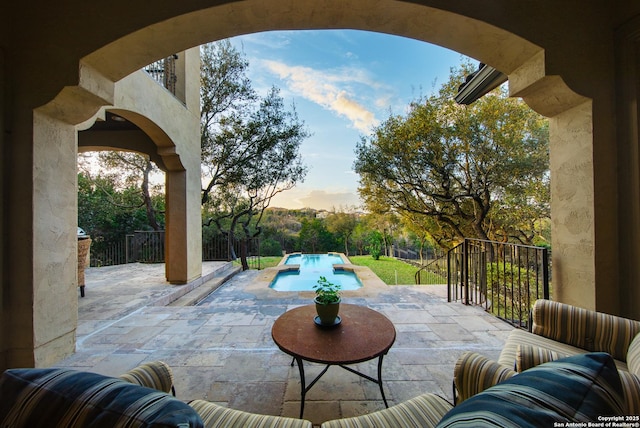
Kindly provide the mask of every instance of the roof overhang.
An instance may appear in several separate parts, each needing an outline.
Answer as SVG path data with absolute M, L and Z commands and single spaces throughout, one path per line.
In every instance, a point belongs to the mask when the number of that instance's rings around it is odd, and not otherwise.
M 468 76 L 464 84 L 459 87 L 458 93 L 455 97 L 455 101 L 459 104 L 469 105 L 489 92 L 508 80 L 507 76 L 503 73 L 490 66 L 483 64 L 482 63 L 477 71 Z

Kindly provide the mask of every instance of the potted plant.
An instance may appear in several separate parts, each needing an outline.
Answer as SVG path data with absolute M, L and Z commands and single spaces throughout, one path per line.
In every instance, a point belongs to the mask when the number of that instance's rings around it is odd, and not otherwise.
M 313 287 L 316 293 L 316 296 L 314 300 L 320 324 L 325 325 L 337 325 L 340 321 L 338 315 L 340 302 L 341 302 L 340 290 L 341 286 L 328 281 L 325 276 L 321 276 L 317 282 Z

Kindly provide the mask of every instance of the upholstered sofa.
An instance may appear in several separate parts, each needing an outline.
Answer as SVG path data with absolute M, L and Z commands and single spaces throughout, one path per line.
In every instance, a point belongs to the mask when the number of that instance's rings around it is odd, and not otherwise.
M 492 361 L 478 353 L 467 352 L 459 358 L 454 369 L 454 396 L 457 404 L 480 392 L 534 366 L 568 356 L 596 352 L 603 352 L 612 356 L 618 369 L 623 389 L 625 401 L 625 415 L 640 415 L 640 322 L 553 301 L 541 299 L 535 302 L 531 312 L 532 321 L 530 331 L 518 329 L 511 331 L 497 361 Z
M 145 427 L 312 428 L 309 421 L 284 417 L 254 414 L 226 408 L 203 400 L 184 403 L 171 395 L 172 383 L 171 369 L 163 363 L 149 363 L 125 374 L 120 379 L 65 369 L 25 369 L 7 370 L 0 378 L 0 426 L 15 428 L 30 427 Z M 436 394 L 425 394 L 398 405 L 362 416 L 328 421 L 322 424 L 322 428 L 411 428 L 487 426 L 495 427 L 554 426 L 559 422 L 584 422 L 616 417 L 623 414 L 624 399 L 618 370 L 611 356 L 605 353 L 590 353 L 541 364 L 471 397 L 455 407 Z
M 0 378 L 0 428 L 101 427 L 168 427 L 193 428 L 207 427 L 266 428 L 271 427 L 294 428 L 311 428 L 312 424 L 305 420 L 274 416 L 253 414 L 227 408 L 202 400 L 185 403 L 175 398 L 172 370 L 164 362 L 152 362 L 141 365 L 117 378 L 67 369 L 7 369 Z
M 497 362 L 468 351 L 460 357 L 454 369 L 454 386 L 455 406 L 438 395 L 427 393 L 386 409 L 360 416 L 323 422 L 321 428 L 408 428 L 491 426 L 500 427 L 551 426 L 563 422 L 599 422 L 608 421 L 640 423 L 640 419 L 625 419 L 639 416 L 640 380 L 640 323 L 541 299 L 534 304 L 532 332 L 513 330 Z M 5 371 L 0 378 L 0 427 L 143 427 L 312 428 L 311 422 L 301 419 L 255 414 L 227 408 L 200 399 L 185 403 L 175 398 L 172 370 L 161 361 L 142 365 L 116 378 L 65 369 L 15 369 Z

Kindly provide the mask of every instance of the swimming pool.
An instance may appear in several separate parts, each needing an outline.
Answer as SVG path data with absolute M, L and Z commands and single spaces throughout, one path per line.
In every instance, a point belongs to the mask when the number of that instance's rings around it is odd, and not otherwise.
M 340 284 L 342 290 L 355 290 L 362 287 L 362 283 L 355 273 L 349 270 L 345 270 L 342 266 L 345 262 L 339 254 L 330 253 L 328 254 L 295 254 L 289 255 L 283 265 L 290 265 L 293 269 L 297 264 L 299 269 L 285 270 L 279 272 L 271 283 L 269 287 L 278 291 L 313 291 L 313 287 L 317 282 L 320 276 L 326 277 L 328 281 L 336 284 Z

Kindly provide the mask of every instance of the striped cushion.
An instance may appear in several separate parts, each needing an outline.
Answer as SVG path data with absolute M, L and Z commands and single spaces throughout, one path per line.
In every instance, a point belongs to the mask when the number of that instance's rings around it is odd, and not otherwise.
M 452 407 L 446 400 L 434 394 L 424 394 L 392 407 L 361 416 L 341 419 L 326 422 L 321 425 L 321 428 L 424 428 L 434 427 L 438 422 Z
M 462 356 L 458 358 L 454 367 L 454 401 L 458 404 L 480 392 L 503 381 L 512 377 L 516 372 L 507 367 L 489 359 L 484 356 L 474 352 L 465 352 Z
M 173 376 L 172 371 L 168 365 L 161 361 L 155 361 L 140 365 L 120 376 L 119 378 L 133 384 L 155 389 L 169 393 L 171 391 L 175 397 L 175 392 L 173 388 Z
M 73 427 L 203 427 L 201 419 L 188 405 L 163 392 L 129 383 L 122 380 L 93 373 L 81 372 L 65 369 L 12 369 L 4 372 L 0 379 L 0 426 L 13 428 L 56 427 L 64 428 Z
M 520 372 L 547 362 L 554 361 L 558 359 L 570 356 L 571 355 L 564 354 L 538 346 L 526 345 L 519 344 L 517 348 L 515 364 L 515 371 Z
M 276 428 L 312 428 L 312 423 L 306 420 L 275 416 L 256 414 L 226 408 L 204 400 L 194 400 L 188 404 L 199 414 L 203 421 L 205 427 L 210 428 L 268 428 L 272 427 Z
M 631 343 L 627 352 L 627 357 L 626 359 L 629 371 L 634 374 L 640 376 L 640 334 L 637 334 Z
M 515 329 L 511 331 L 498 360 L 499 363 L 505 366 L 514 367 L 517 359 L 517 349 L 519 345 L 529 345 L 535 347 L 543 348 L 557 353 L 560 355 L 575 355 L 589 353 L 584 349 L 579 348 L 519 329 Z M 625 360 L 614 360 L 620 370 L 628 370 Z
M 436 427 L 469 427 L 473 426 L 515 428 L 534 426 L 551 427 L 563 422 L 596 422 L 600 416 L 625 414 L 621 383 L 618 371 L 610 355 L 603 353 L 589 353 L 570 357 L 543 364 L 523 372 L 470 398 L 454 408 L 441 421 Z
M 585 309 L 570 305 L 548 300 L 537 300 L 532 310 L 533 316 L 532 332 L 536 334 L 592 352 L 605 352 L 611 354 L 614 359 L 625 361 L 628 348 L 632 340 L 640 331 L 640 322 L 624 318 Z
M 626 406 L 626 410 L 625 414 L 630 415 L 640 415 L 640 379 L 637 375 L 623 371 L 619 371 L 619 372 L 624 394 Z

